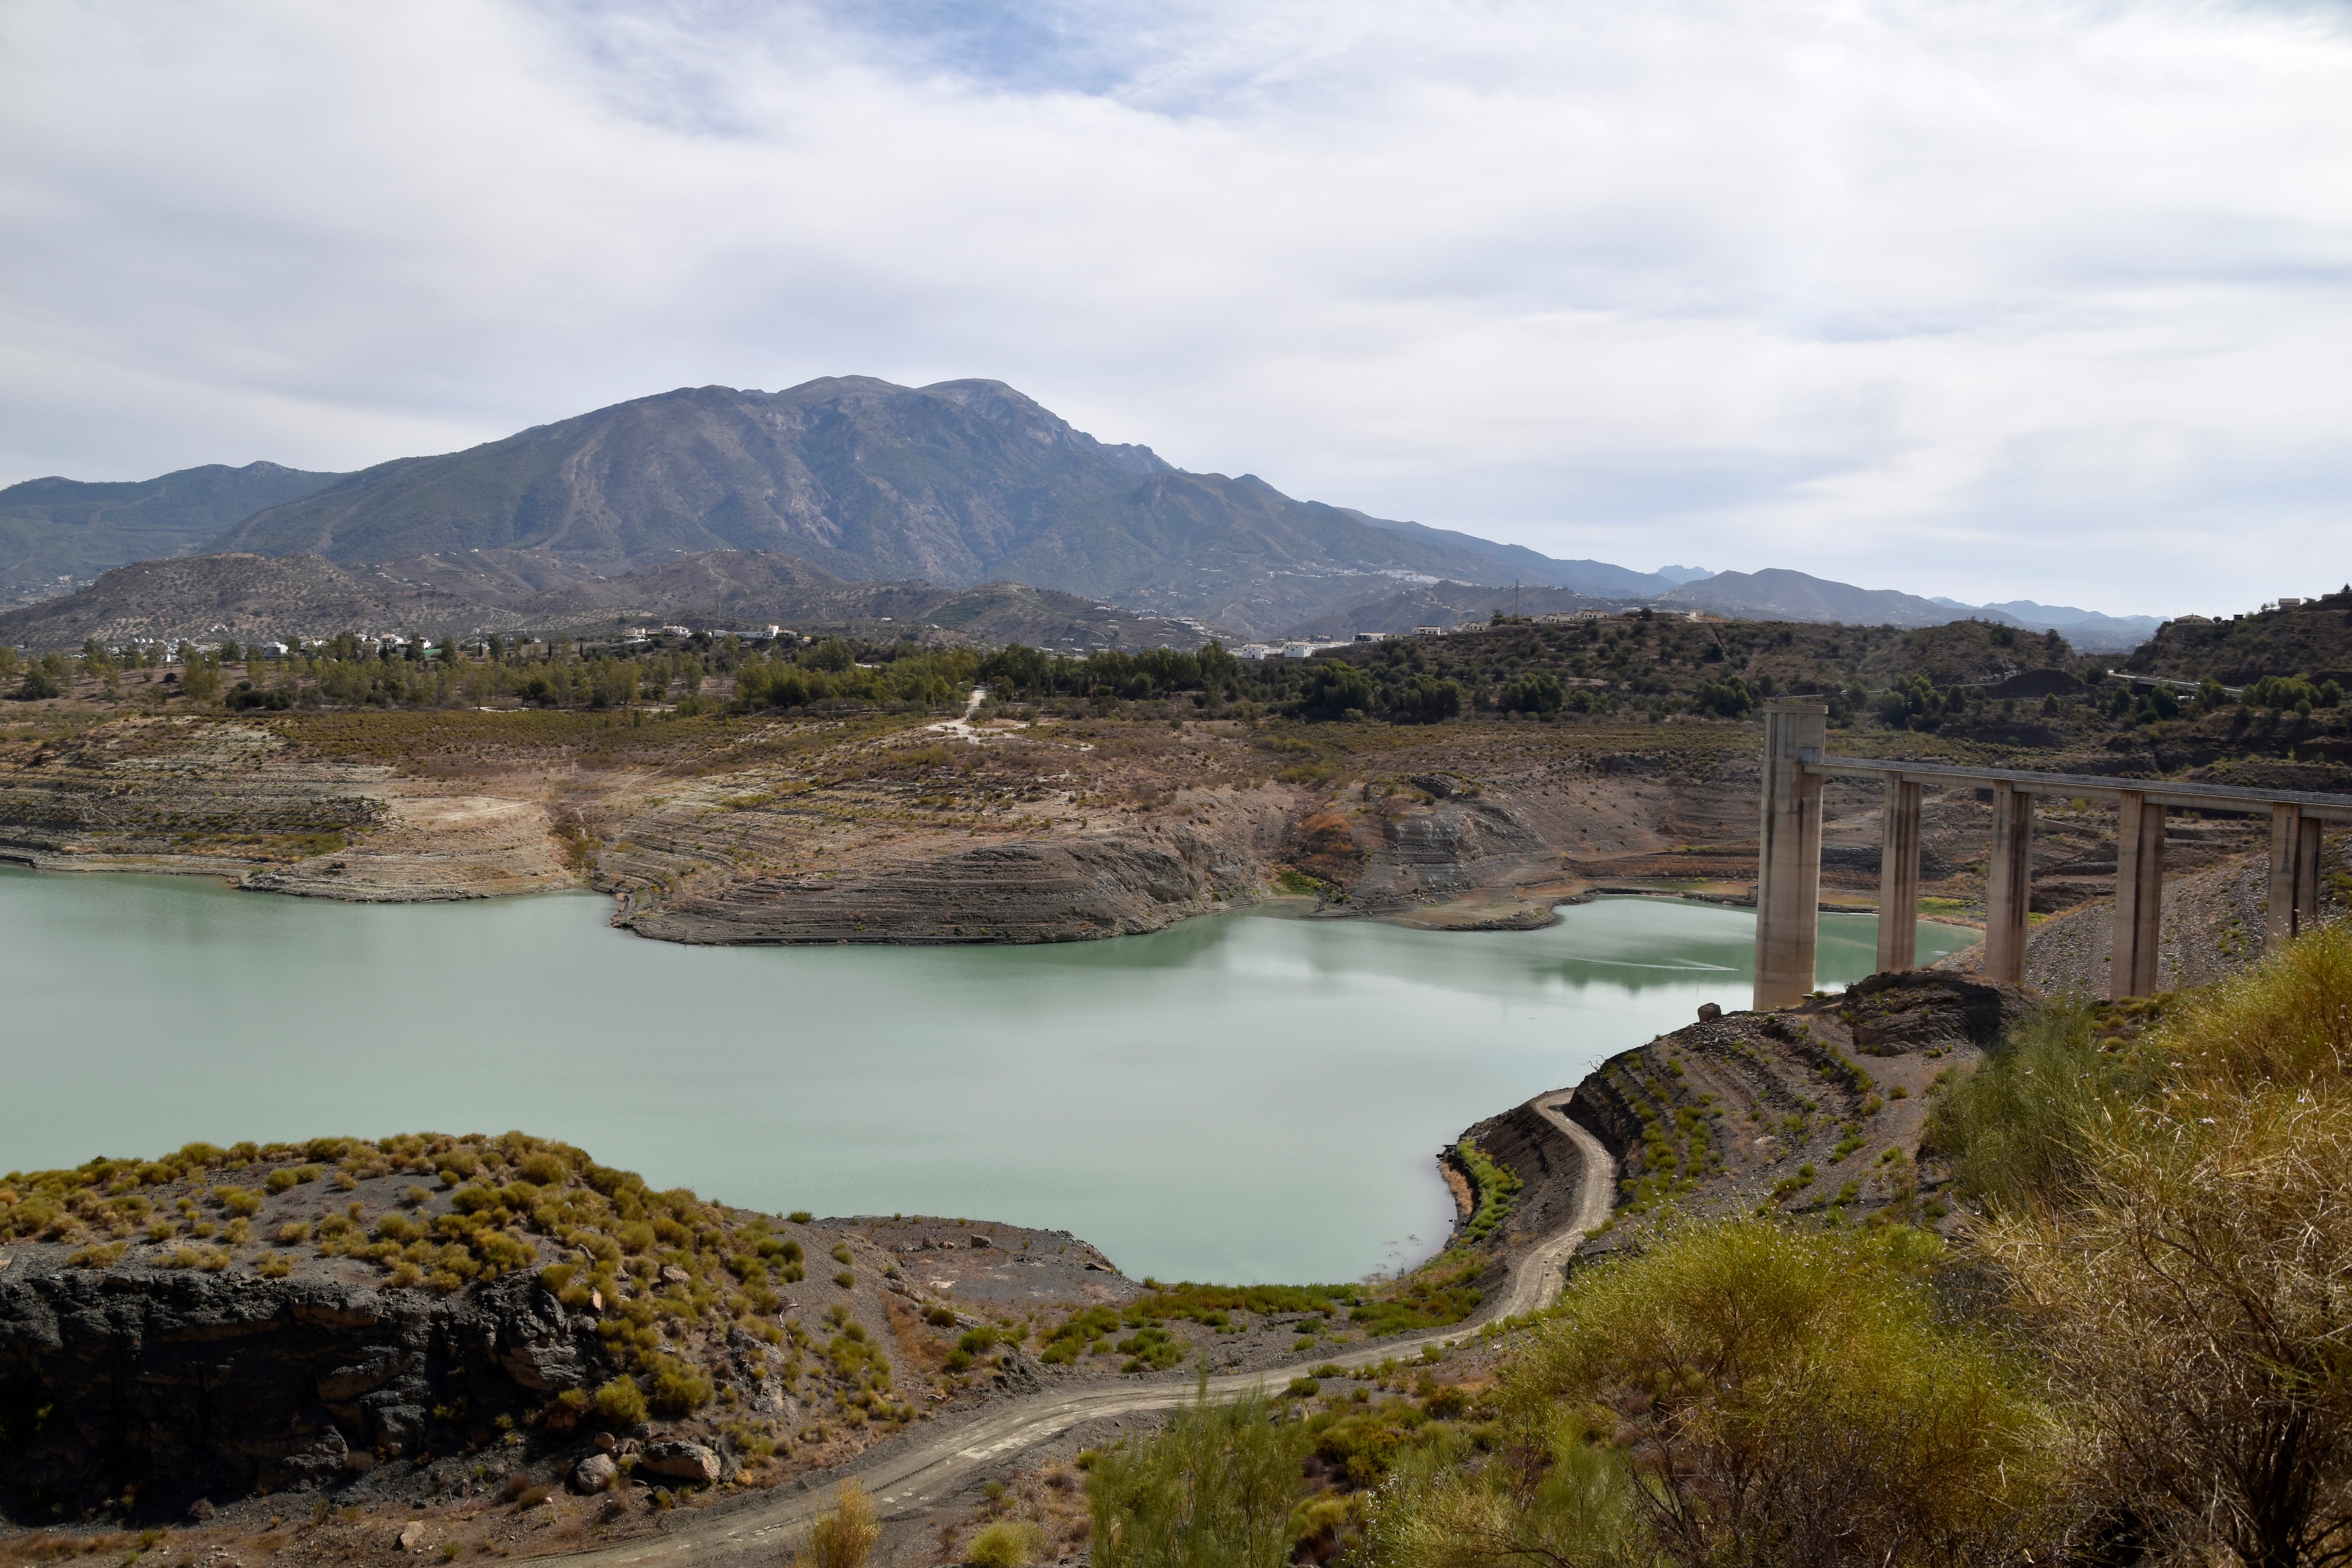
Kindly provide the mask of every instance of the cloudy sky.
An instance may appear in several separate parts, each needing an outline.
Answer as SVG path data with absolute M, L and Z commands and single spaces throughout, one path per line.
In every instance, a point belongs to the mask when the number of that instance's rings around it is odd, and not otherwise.
M 1938 0 L 1154 0 L 796 4 L 9 0 L 0 33 L 0 477 L 134 478 L 208 460 L 341 468 L 456 447 L 684 384 L 778 387 L 825 374 L 1004 379 L 1104 439 L 1147 442 L 1183 468 L 1260 474 L 1288 492 L 1633 566 L 1793 567 L 1867 585 L 2133 612 L 2229 611 L 2352 578 L 2352 9 L 2341 5 Z

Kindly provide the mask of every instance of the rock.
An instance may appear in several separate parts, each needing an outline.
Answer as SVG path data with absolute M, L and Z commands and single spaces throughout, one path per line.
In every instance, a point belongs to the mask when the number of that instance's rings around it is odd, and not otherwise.
M 207 1499 L 200 1497 L 189 1506 L 186 1516 L 191 1522 L 197 1523 L 208 1522 L 215 1517 L 217 1510 L 213 1503 Z
M 434 1409 L 467 1403 L 478 1420 L 509 1414 L 519 1421 L 553 1402 L 541 1384 L 579 1384 L 610 1375 L 592 1320 L 546 1315 L 548 1298 L 534 1275 L 525 1270 L 452 1294 L 133 1267 L 0 1275 L 0 1408 L 50 1405 L 55 1415 L 0 1465 L 0 1507 L 17 1517 L 74 1515 L 134 1485 L 144 1494 L 205 1495 L 218 1506 L 256 1491 L 336 1485 L 377 1455 L 418 1451 L 438 1436 Z
M 618 1441 L 609 1431 L 599 1431 L 594 1435 L 593 1445 L 599 1452 L 608 1454 L 614 1451 L 618 1446 Z
M 1697 1017 L 1699 1022 L 1713 1022 L 1721 1018 L 1723 1010 L 1718 1004 L 1707 1003 L 1700 1005 L 1697 1010 Z
M 395 1538 L 395 1546 L 402 1552 L 415 1552 L 424 1545 L 425 1530 L 422 1520 L 407 1521 L 400 1530 Z
M 364 1476 L 372 1471 L 376 1462 L 374 1454 L 366 1448 L 353 1448 L 346 1450 L 342 1460 L 344 1470 L 355 1476 Z
M 976 1249 L 987 1249 L 992 1247 L 993 1244 L 991 1237 L 982 1235 L 974 1235 L 970 1237 L 970 1247 Z
M 660 1271 L 660 1278 L 666 1282 L 675 1284 L 685 1284 L 690 1281 L 690 1275 L 683 1268 L 676 1265 L 665 1265 Z
M 618 1466 L 607 1453 L 599 1452 L 583 1458 L 572 1473 L 572 1486 L 580 1493 L 591 1495 L 604 1491 L 614 1484 L 618 1478 Z
M 638 1470 L 706 1485 L 716 1483 L 720 1479 L 721 1464 L 715 1451 L 699 1444 L 678 1439 L 660 1439 L 646 1444 L 637 1465 Z

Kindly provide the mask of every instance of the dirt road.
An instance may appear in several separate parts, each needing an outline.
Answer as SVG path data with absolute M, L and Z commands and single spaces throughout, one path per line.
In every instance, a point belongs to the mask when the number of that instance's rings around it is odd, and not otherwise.
M 854 1477 L 874 1494 L 886 1518 L 918 1514 L 956 1495 L 977 1473 L 1088 1421 L 1169 1408 L 1192 1397 L 1197 1384 L 1179 1376 L 1078 1391 L 1043 1393 L 919 1428 L 839 1469 L 795 1485 L 671 1517 L 675 1522 L 662 1534 L 571 1555 L 566 1561 L 615 1564 L 721 1564 L 779 1562 L 803 1528 L 830 1506 L 835 1483 Z M 1573 1142 L 1581 1157 L 1575 1218 L 1513 1261 L 1508 1285 L 1468 1321 L 1447 1329 L 1390 1339 L 1341 1354 L 1302 1358 L 1302 1364 L 1355 1366 L 1416 1353 L 1425 1345 L 1458 1340 L 1483 1322 L 1537 1310 L 1557 1299 L 1569 1256 L 1585 1235 L 1607 1221 L 1612 1208 L 1615 1163 L 1598 1141 L 1562 1114 L 1567 1090 L 1542 1097 L 1535 1108 Z M 1232 1395 L 1279 1382 L 1281 1374 L 1255 1372 L 1209 1379 L 1212 1395 Z

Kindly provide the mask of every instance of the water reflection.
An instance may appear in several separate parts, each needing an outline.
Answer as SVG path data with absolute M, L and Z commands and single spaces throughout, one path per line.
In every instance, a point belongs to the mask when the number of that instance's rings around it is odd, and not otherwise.
M 1612 900 L 1567 909 L 1559 926 L 1530 932 L 1438 933 L 1365 922 L 1216 917 L 1118 942 L 1018 948 L 692 949 L 646 942 L 608 928 L 605 900 L 581 896 L 417 907 L 349 906 L 252 895 L 184 879 L 44 876 L 0 870 L 1 1167 L 26 1168 L 173 1148 L 184 1142 L 520 1128 L 571 1141 L 653 1179 L 769 1208 L 980 1215 L 1071 1229 L 1103 1246 L 1133 1273 L 1227 1279 L 1346 1278 L 1411 1258 L 1443 1237 L 1451 1209 L 1430 1155 L 1467 1123 L 1580 1077 L 1604 1057 L 1688 1020 L 1698 1004 L 1745 1005 L 1753 926 L 1746 911 L 1664 900 Z M 1870 917 L 1823 917 L 1823 984 L 1868 972 L 1875 932 Z M 1923 947 L 1938 952 L 1970 934 L 1929 927 Z

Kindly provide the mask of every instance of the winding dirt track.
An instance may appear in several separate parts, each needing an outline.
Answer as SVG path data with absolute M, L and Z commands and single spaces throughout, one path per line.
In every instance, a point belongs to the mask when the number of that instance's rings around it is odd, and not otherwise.
M 722 1563 L 779 1561 L 799 1531 L 831 1505 L 833 1483 L 855 1477 L 874 1495 L 885 1517 L 911 1515 L 958 1493 L 975 1473 L 1090 1420 L 1169 1408 L 1193 1396 L 1196 1383 L 1173 1377 L 1065 1392 L 1046 1391 L 927 1426 L 828 1473 L 732 1503 L 672 1515 L 675 1524 L 657 1536 L 567 1555 L 562 1561 L 615 1564 Z M 1459 1339 L 1483 1322 L 1537 1310 L 1557 1299 L 1569 1257 L 1584 1236 L 1607 1221 L 1612 1207 L 1615 1163 L 1597 1140 L 1561 1113 L 1569 1094 L 1562 1090 L 1537 1101 L 1536 1109 L 1572 1141 L 1580 1156 L 1576 1217 L 1571 1224 L 1546 1236 L 1512 1262 L 1508 1288 L 1464 1322 L 1446 1329 L 1389 1339 L 1341 1354 L 1302 1358 L 1301 1364 L 1361 1365 L 1415 1352 L 1424 1345 Z M 1233 1396 L 1266 1384 L 1278 1373 L 1257 1371 L 1209 1379 L 1210 1394 Z

